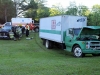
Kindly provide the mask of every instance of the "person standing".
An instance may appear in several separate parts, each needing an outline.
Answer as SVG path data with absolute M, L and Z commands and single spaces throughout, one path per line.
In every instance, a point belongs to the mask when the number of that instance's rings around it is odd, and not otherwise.
M 29 35 L 29 30 L 30 28 L 28 24 L 27 23 L 25 27 L 26 31 L 26 37 L 30 36 Z

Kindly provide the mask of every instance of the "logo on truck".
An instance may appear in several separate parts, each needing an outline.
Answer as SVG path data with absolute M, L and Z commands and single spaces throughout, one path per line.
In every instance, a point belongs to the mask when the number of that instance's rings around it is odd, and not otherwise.
M 85 18 L 81 18 L 76 21 L 78 22 L 84 22 L 85 20 Z
M 56 20 L 52 20 L 51 23 L 51 29 L 56 29 Z

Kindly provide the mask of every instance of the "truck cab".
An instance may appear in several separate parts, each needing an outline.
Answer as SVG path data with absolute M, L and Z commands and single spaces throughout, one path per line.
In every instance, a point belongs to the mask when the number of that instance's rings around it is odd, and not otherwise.
M 65 48 L 66 51 L 73 52 L 74 56 L 77 57 L 81 57 L 85 55 L 86 54 L 93 54 L 91 55 L 96 56 L 100 55 L 100 26 L 85 26 L 87 27 L 79 28 L 71 28 L 67 30 L 69 31 L 66 31 L 66 35 L 65 40 L 66 50 Z

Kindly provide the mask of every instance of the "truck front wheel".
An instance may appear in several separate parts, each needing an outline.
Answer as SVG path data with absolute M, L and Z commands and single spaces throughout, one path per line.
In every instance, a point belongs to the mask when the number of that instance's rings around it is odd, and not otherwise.
M 76 57 L 82 57 L 86 54 L 83 54 L 81 49 L 79 45 L 75 45 L 77 46 L 74 46 L 73 51 L 73 55 Z

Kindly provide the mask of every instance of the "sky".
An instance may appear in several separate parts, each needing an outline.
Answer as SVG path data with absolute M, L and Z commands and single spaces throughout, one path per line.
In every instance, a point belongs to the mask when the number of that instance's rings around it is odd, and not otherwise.
M 47 6 L 50 7 L 53 5 L 60 3 L 62 6 L 62 7 L 67 8 L 65 7 L 69 6 L 70 2 L 71 2 L 75 1 L 76 3 L 76 5 L 81 5 L 79 4 L 87 6 L 88 8 L 92 8 L 93 5 L 98 4 L 100 5 L 100 0 L 47 0 L 48 2 L 47 1 Z

